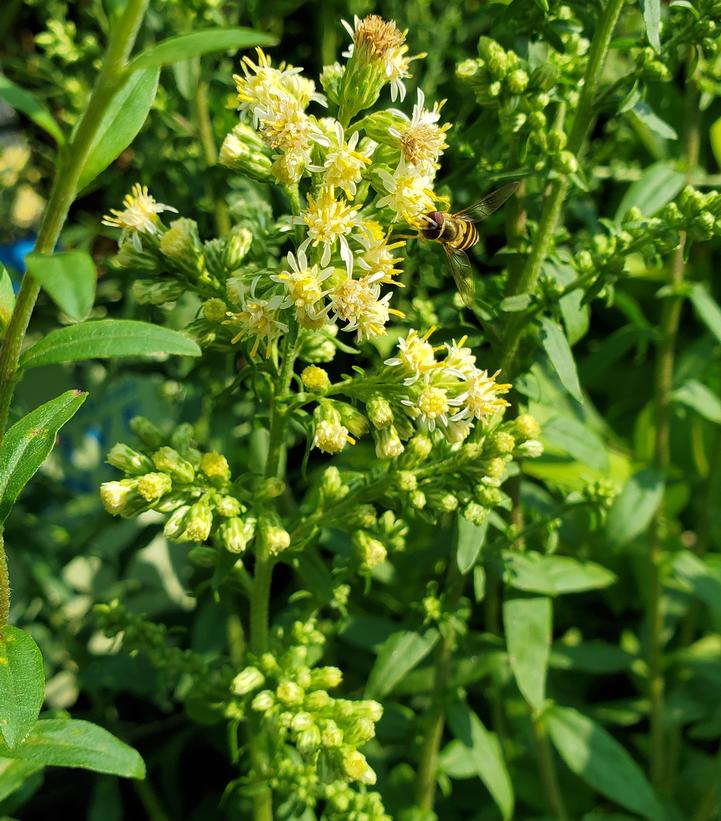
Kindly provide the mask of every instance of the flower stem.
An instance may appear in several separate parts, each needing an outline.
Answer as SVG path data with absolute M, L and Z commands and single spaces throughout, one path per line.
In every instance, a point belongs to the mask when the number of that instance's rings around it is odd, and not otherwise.
M 431 709 L 423 739 L 416 781 L 416 804 L 423 810 L 429 811 L 433 809 L 437 777 L 438 757 L 444 729 L 446 698 L 456 642 L 456 630 L 450 620 L 445 626 L 437 652 L 435 665 Z M 455 547 L 450 554 L 445 586 L 446 607 L 451 612 L 457 605 L 463 592 L 464 580 L 458 566 Z
M 71 142 L 66 148 L 60 158 L 49 201 L 45 209 L 35 248 L 38 253 L 52 253 L 75 197 L 81 173 L 97 135 L 103 117 L 113 97 L 126 77 L 126 64 L 148 5 L 148 0 L 129 0 L 112 28 L 106 54 L 94 88 Z M 25 333 L 41 286 L 31 276 L 25 275 L 0 353 L 0 442 L 6 428 L 10 404 L 17 377 L 17 363 Z
M 565 805 L 562 793 L 559 786 L 553 753 L 542 717 L 533 717 L 532 722 L 533 732 L 538 752 L 538 765 L 547 803 L 557 821 L 568 821 L 569 817 Z
M 616 21 L 624 4 L 624 0 L 607 0 L 597 25 L 591 45 L 584 80 L 567 145 L 567 149 L 576 156 L 580 154 L 587 134 L 591 125 L 598 86 Z M 566 195 L 569 189 L 569 178 L 564 175 L 556 178 L 551 184 L 535 234 L 531 251 L 521 274 L 513 284 L 510 295 L 534 292 L 542 266 L 548 254 Z M 507 376 L 511 373 L 521 337 L 527 324 L 527 318 L 521 313 L 510 316 L 502 343 L 501 369 Z
M 287 423 L 288 411 L 286 399 L 290 386 L 296 354 L 296 345 L 298 333 L 298 324 L 292 316 L 289 321 L 289 332 L 285 335 L 280 374 L 273 394 L 270 429 L 270 439 L 265 469 L 266 478 L 278 477 Z M 254 577 L 250 605 L 250 649 L 256 656 L 268 651 L 269 644 L 269 607 L 274 559 L 262 541 L 258 539 L 255 560 Z M 272 791 L 267 785 L 254 798 L 254 821 L 273 821 Z M 268 763 L 261 732 L 251 741 L 251 752 L 256 776 L 263 778 L 267 773 Z
M 649 631 L 648 654 L 650 717 L 649 773 L 652 783 L 659 788 L 666 785 L 667 740 L 665 731 L 664 678 L 662 660 L 663 643 L 662 630 L 663 626 L 661 564 L 663 557 L 663 539 L 664 521 L 660 506 L 651 523 L 648 553 L 649 587 L 646 616 Z M 660 336 L 657 350 L 654 383 L 654 398 L 656 425 L 653 459 L 653 466 L 662 474 L 667 470 L 670 456 L 671 394 L 673 383 L 676 341 L 684 298 L 670 295 L 664 300 L 659 328 Z M 699 149 L 699 119 L 697 97 L 692 84 L 688 83 L 686 98 L 686 126 L 684 150 L 686 170 L 690 170 L 697 164 Z M 669 281 L 672 291 L 677 290 L 684 281 L 686 237 L 683 232 L 671 263 Z
M 4 547 L 4 536 L 0 528 L 0 630 L 8 623 L 10 607 L 10 587 L 6 553 Z

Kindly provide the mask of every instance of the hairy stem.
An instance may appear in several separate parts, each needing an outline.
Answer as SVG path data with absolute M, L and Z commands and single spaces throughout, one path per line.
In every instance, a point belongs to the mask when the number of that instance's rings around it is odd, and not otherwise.
M 38 253 L 52 253 L 55 247 L 75 196 L 81 173 L 97 135 L 102 118 L 116 92 L 126 77 L 126 64 L 148 5 L 148 0 L 129 0 L 112 28 L 106 54 L 87 107 L 78 125 L 71 142 L 64 151 L 58 166 L 49 201 L 45 209 L 35 248 Z M 12 396 L 17 377 L 17 363 L 24 337 L 40 288 L 31 276 L 25 275 L 0 353 L 0 442 L 5 431 Z
M 580 154 L 593 118 L 593 111 L 599 83 L 612 35 L 625 0 L 607 0 L 592 40 L 584 80 L 567 145 L 567 149 L 576 156 Z M 548 254 L 569 187 L 568 177 L 564 175 L 555 179 L 551 184 L 534 238 L 530 254 L 520 275 L 513 283 L 514 287 L 509 295 L 534 292 L 542 265 Z M 508 322 L 502 344 L 501 368 L 506 375 L 511 375 L 520 339 L 528 322 L 524 314 L 512 314 Z
M 651 523 L 648 553 L 649 587 L 646 616 L 649 633 L 647 660 L 649 673 L 648 688 L 650 707 L 649 773 L 652 783 L 659 788 L 666 785 L 667 738 L 664 725 L 665 719 L 662 629 L 663 625 L 661 566 L 663 554 L 663 538 L 664 524 L 662 511 L 660 506 Z M 654 382 L 654 400 L 656 424 L 653 459 L 654 466 L 661 474 L 667 470 L 670 459 L 671 394 L 673 382 L 676 343 L 683 302 L 681 296 L 670 296 L 664 300 L 659 328 L 660 337 L 657 349 Z M 699 121 L 697 95 L 689 82 L 686 97 L 686 125 L 684 151 L 686 169 L 690 170 L 697 164 L 699 148 Z M 684 283 L 686 238 L 683 232 L 671 262 L 669 281 L 672 291 Z
M 6 553 L 4 546 L 4 537 L 1 529 L 0 532 L 0 630 L 8 623 L 10 607 L 10 587 Z
M 445 699 L 449 682 L 456 640 L 456 631 L 452 624 L 447 623 L 437 651 L 434 674 L 431 709 L 423 739 L 416 781 L 416 805 L 427 812 L 433 809 L 437 778 L 438 758 L 445 721 Z M 445 587 L 447 606 L 451 611 L 457 605 L 463 590 L 463 578 L 458 567 L 456 551 L 454 548 L 450 555 Z
M 205 163 L 208 170 L 218 163 L 218 153 L 213 134 L 207 99 L 208 83 L 200 80 L 193 100 L 196 125 Z M 227 206 L 223 199 L 218 195 L 212 177 L 208 174 L 205 178 L 206 191 L 213 208 L 216 230 L 220 236 L 229 232 L 231 227 Z

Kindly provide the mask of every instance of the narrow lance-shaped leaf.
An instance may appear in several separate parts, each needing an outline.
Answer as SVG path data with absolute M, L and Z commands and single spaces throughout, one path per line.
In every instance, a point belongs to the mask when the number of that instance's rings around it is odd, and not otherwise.
M 661 50 L 660 35 L 660 19 L 661 13 L 660 0 L 641 0 L 641 3 L 648 40 L 651 45 L 657 52 Z
M 59 126 L 50 113 L 32 93 L 16 85 L 5 76 L 0 73 L 0 97 L 11 107 L 24 114 L 53 138 L 58 145 L 62 145 L 64 141 L 64 136 Z
M 708 420 L 717 424 L 721 424 L 721 398 L 705 385 L 697 380 L 689 380 L 672 392 L 671 397 L 673 402 L 684 405 L 694 410 Z
M 691 301 L 700 319 L 720 343 L 721 341 L 721 309 L 714 299 L 703 285 L 698 284 L 693 287 L 690 296 Z
M 639 535 L 647 528 L 663 497 L 664 485 L 662 476 L 654 469 L 644 469 L 631 476 L 621 492 L 615 499 L 609 512 L 606 524 L 606 535 L 609 542 L 613 547 L 621 547 Z
M 513 589 L 553 596 L 604 588 L 616 582 L 616 577 L 613 573 L 597 563 L 579 560 L 572 557 L 557 555 L 545 555 L 531 551 L 524 553 L 513 551 L 504 551 L 502 555 L 504 566 L 504 581 Z
M 39 720 L 24 741 L 12 750 L 0 743 L 0 756 L 28 761 L 37 764 L 82 768 L 118 776 L 142 779 L 145 775 L 145 766 L 138 752 L 104 729 L 87 721 L 68 719 Z
M 501 812 L 504 821 L 513 818 L 514 800 L 513 788 L 500 745 L 496 736 L 487 730 L 479 718 L 466 704 L 458 702 L 448 708 L 447 717 L 450 728 L 456 739 L 462 743 L 479 779 L 484 783 Z
M 91 256 L 83 251 L 69 251 L 49 254 L 30 253 L 25 259 L 28 270 L 35 280 L 39 282 L 58 307 L 74 320 L 82 320 L 88 315 L 94 302 L 97 277 L 95 265 Z
M 113 97 L 100 123 L 98 134 L 83 168 L 78 184 L 78 190 L 82 189 L 107 167 L 128 147 L 140 130 L 146 119 L 156 95 L 159 76 L 159 68 L 150 68 L 132 73 Z
M 54 330 L 22 354 L 19 364 L 20 368 L 30 368 L 44 365 L 98 358 L 141 357 L 165 354 L 198 356 L 202 353 L 196 342 L 189 337 L 174 330 L 135 320 L 113 320 L 109 319 L 81 323 Z
M 435 644 L 438 638 L 438 630 L 432 629 L 423 634 L 412 631 L 400 631 L 390 636 L 384 643 L 379 652 L 368 679 L 365 692 L 367 698 L 381 698 L 391 692 L 404 676 L 426 657 Z
M 180 35 L 166 39 L 145 50 L 130 63 L 129 70 L 134 71 L 141 69 L 154 68 L 210 53 L 236 49 L 244 49 L 254 46 L 268 46 L 276 44 L 278 39 L 271 35 L 240 27 L 232 28 L 213 28 Z
M 541 342 L 561 382 L 571 396 L 581 403 L 583 399 L 575 363 L 572 352 L 561 327 L 548 317 L 542 317 L 541 322 Z
M 555 705 L 544 713 L 544 721 L 553 744 L 570 770 L 601 794 L 622 806 L 652 821 L 660 821 L 665 815 L 652 789 L 640 768 L 621 745 L 599 725 L 574 709 Z
M 552 625 L 552 607 L 551 600 L 547 598 L 508 599 L 503 606 L 503 618 L 510 665 L 521 693 L 532 708 L 538 711 L 542 709 L 545 701 L 545 689 L 548 663 L 550 652 Z
M 469 521 L 464 517 L 458 514 L 457 521 L 457 547 L 456 554 L 458 567 L 462 574 L 466 574 L 475 564 L 483 546 L 488 528 L 488 518 L 479 526 Z
M 15 296 L 11 278 L 5 266 L 0 263 L 0 334 L 8 324 L 14 308 L 15 302 Z
M 7 625 L 0 630 L 0 734 L 9 748 L 13 748 L 26 737 L 37 720 L 44 696 L 44 674 L 42 657 L 39 648 L 29 634 L 13 626 Z
M 25 485 L 39 468 L 52 449 L 59 429 L 73 416 L 86 399 L 87 393 L 71 390 L 37 408 L 25 416 L 9 429 L 0 446 L 0 525 L 6 519 L 15 500 Z

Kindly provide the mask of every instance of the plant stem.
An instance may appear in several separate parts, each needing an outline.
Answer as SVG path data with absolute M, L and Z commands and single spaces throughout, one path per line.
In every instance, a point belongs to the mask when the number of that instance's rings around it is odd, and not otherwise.
M 198 134 L 206 166 L 208 171 L 218 163 L 218 153 L 213 135 L 207 97 L 208 83 L 201 80 L 198 85 L 194 98 L 194 109 Z M 227 207 L 222 198 L 217 195 L 212 177 L 208 174 L 205 178 L 206 191 L 213 207 L 216 230 L 220 236 L 226 234 L 230 231 L 231 225 Z
M 649 585 L 646 618 L 649 632 L 648 651 L 650 718 L 649 772 L 652 783 L 658 787 L 666 786 L 666 747 L 664 691 L 665 687 L 662 660 L 662 630 L 663 624 L 661 566 L 663 555 L 664 519 L 660 506 L 651 522 L 648 555 Z M 671 394 L 673 382 L 676 343 L 683 302 L 681 296 L 670 296 L 664 299 L 659 327 L 660 335 L 657 350 L 654 383 L 654 398 L 656 425 L 653 459 L 654 468 L 662 474 L 667 470 L 670 459 Z M 686 97 L 686 126 L 684 152 L 686 169 L 690 170 L 697 164 L 699 149 L 699 119 L 697 96 L 689 82 Z M 686 237 L 683 232 L 671 263 L 669 283 L 673 291 L 684 281 Z
M 8 623 L 10 607 L 10 587 L 6 553 L 4 547 L 4 536 L 0 528 L 0 630 Z
M 114 95 L 126 77 L 126 63 L 133 46 L 149 0 L 128 0 L 112 29 L 106 54 L 94 88 L 71 143 L 67 146 L 59 162 L 49 201 L 45 209 L 35 248 L 37 253 L 52 253 L 55 247 L 75 196 L 81 173 L 97 135 L 101 120 Z M 0 442 L 6 428 L 10 404 L 17 377 L 17 363 L 21 347 L 40 287 L 31 276 L 25 275 L 0 353 Z
M 433 809 L 437 777 L 438 757 L 443 734 L 445 719 L 445 705 L 456 641 L 456 631 L 452 623 L 448 621 L 437 651 L 434 675 L 431 710 L 423 740 L 416 782 L 416 805 L 427 812 Z M 456 551 L 454 548 L 450 554 L 445 586 L 446 606 L 451 612 L 458 603 L 463 591 L 463 577 L 458 567 Z
M 625 0 L 607 0 L 592 40 L 583 84 L 566 148 L 578 158 L 591 124 L 597 90 L 613 31 Z M 569 186 L 569 178 L 564 175 L 553 180 L 536 230 L 530 254 L 522 271 L 509 295 L 534 292 L 541 269 L 550 248 Z M 523 314 L 514 314 L 509 318 L 502 345 L 501 369 L 507 376 L 511 374 L 519 343 L 527 322 Z
M 568 821 L 569 818 L 558 782 L 557 774 L 552 749 L 548 739 L 546 730 L 542 717 L 533 717 L 532 722 L 533 732 L 538 751 L 538 765 L 547 803 L 557 821 Z
M 296 355 L 296 345 L 298 333 L 298 323 L 291 317 L 289 330 L 285 337 L 280 373 L 274 392 L 272 403 L 269 446 L 265 469 L 266 478 L 277 477 L 279 473 L 280 459 L 285 438 L 288 410 L 286 398 L 290 387 Z M 250 648 L 256 656 L 268 651 L 269 643 L 269 607 L 274 558 L 261 540 L 257 540 L 253 585 L 250 604 Z M 273 821 L 272 790 L 265 786 L 254 798 L 254 821 Z M 257 734 L 251 743 L 253 765 L 257 776 L 264 777 L 268 767 L 267 755 L 264 750 L 262 734 Z

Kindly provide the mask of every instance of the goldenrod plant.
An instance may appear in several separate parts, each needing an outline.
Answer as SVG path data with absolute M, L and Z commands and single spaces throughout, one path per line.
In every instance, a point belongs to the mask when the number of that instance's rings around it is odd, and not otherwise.
M 721 810 L 719 734 L 719 457 L 721 316 L 713 273 L 721 226 L 718 175 L 707 170 L 719 152 L 717 2 L 471 3 L 250 4 L 243 11 L 218 0 L 91 2 L 96 17 L 52 0 L 53 18 L 38 23 L 39 0 L 0 14 L 0 32 L 29 27 L 34 36 L 11 46 L 0 94 L 20 115 L 29 135 L 0 150 L 13 232 L 37 228 L 32 251 L 0 283 L 0 510 L 7 552 L 0 548 L 0 814 L 63 812 L 75 816 L 331 821 L 576 818 L 714 819 Z M 93 788 L 56 797 L 58 765 L 95 770 Z M 39 89 L 60 62 L 67 70 L 55 95 Z M 42 184 L 52 141 L 56 147 L 53 186 Z M 23 70 L 23 41 L 34 45 Z

